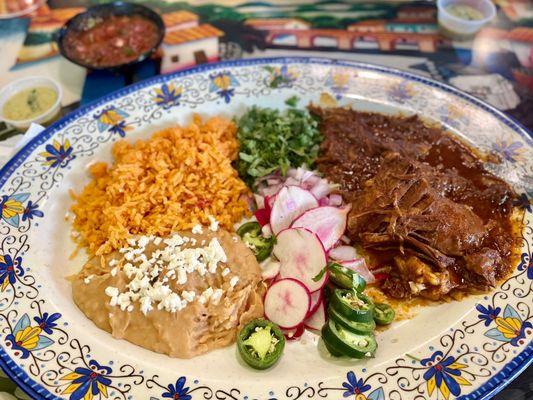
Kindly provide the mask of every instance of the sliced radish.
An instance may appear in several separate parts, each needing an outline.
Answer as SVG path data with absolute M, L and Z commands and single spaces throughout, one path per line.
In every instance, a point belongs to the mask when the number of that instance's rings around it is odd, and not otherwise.
M 317 234 L 327 251 L 334 246 L 341 237 L 346 229 L 347 219 L 347 215 L 349 211 L 349 207 L 340 208 L 329 206 L 322 206 L 307 211 L 300 216 L 293 222 L 292 227 L 301 227 L 306 228 Z
M 320 301 L 316 310 L 316 311 L 305 320 L 304 325 L 307 328 L 313 330 L 318 331 L 322 328 L 326 321 L 326 313 L 324 303 L 323 301 Z
M 341 260 L 340 264 L 356 272 L 369 284 L 374 283 L 376 279 L 372 273 L 368 268 L 366 264 L 365 259 L 361 257 L 362 258 L 357 258 L 352 260 L 342 261 Z
M 295 279 L 287 278 L 274 282 L 267 292 L 264 301 L 264 309 L 266 318 L 277 324 L 282 328 L 287 329 L 291 329 L 296 327 L 304 321 L 309 309 L 311 299 L 309 291 L 303 283 Z
M 289 186 L 287 187 L 283 187 L 278 193 L 271 210 L 270 220 L 272 231 L 276 234 L 289 227 L 295 218 L 308 210 L 318 206 L 318 202 L 314 196 L 308 191 L 296 186 Z
M 343 245 L 335 247 L 328 252 L 328 256 L 332 259 L 337 260 L 352 260 L 357 258 L 357 252 L 355 248 L 351 246 L 346 246 Z
M 262 226 L 269 224 L 270 218 L 270 211 L 266 208 L 262 208 L 255 211 L 254 214 L 259 224 Z
M 281 264 L 277 261 L 273 260 L 270 258 L 267 259 L 260 264 L 261 269 L 261 273 L 262 279 L 266 280 L 273 279 L 279 274 Z
M 322 290 L 319 290 L 312 293 L 311 294 L 311 301 L 310 308 L 308 314 L 309 316 L 315 312 L 319 306 L 321 304 L 323 295 Z
M 281 329 L 284 334 L 287 340 L 296 340 L 300 338 L 303 334 L 305 331 L 305 326 L 301 323 L 298 327 L 290 329 Z
M 300 281 L 312 292 L 316 291 L 324 285 L 327 279 L 327 274 L 323 274 L 322 278 L 316 282 L 313 280 L 323 269 L 327 264 L 327 258 L 325 250 L 318 236 L 312 232 L 304 228 L 290 228 L 282 231 L 278 234 L 276 243 L 273 249 L 273 253 L 281 263 L 280 274 L 281 278 L 294 278 Z

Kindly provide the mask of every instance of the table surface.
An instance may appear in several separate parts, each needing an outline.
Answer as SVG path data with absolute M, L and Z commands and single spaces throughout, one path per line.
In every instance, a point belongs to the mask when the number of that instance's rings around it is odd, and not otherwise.
M 495 0 L 498 10 L 497 17 L 470 40 L 451 40 L 439 34 L 434 2 L 372 2 L 341 0 L 315 3 L 307 0 L 272 0 L 260 3 L 242 0 L 180 2 L 171 0 L 138 1 L 162 13 L 167 29 L 165 42 L 157 57 L 144 62 L 135 69 L 129 79 L 135 81 L 159 74 L 186 68 L 199 63 L 231 59 L 293 55 L 326 57 L 374 63 L 402 69 L 447 82 L 488 102 L 512 116 L 533 132 L 533 8 L 533 0 Z M 122 75 L 107 73 L 90 73 L 60 57 L 53 36 L 66 20 L 91 5 L 107 1 L 96 0 L 49 0 L 46 5 L 27 17 L 0 21 L 0 87 L 19 77 L 34 75 L 48 76 L 59 82 L 63 89 L 62 108 L 63 114 L 103 95 L 126 85 L 127 79 Z M 494 398 L 498 400 L 533 400 L 533 368 L 530 368 Z M 0 122 L 0 166 L 5 163 L 21 141 L 23 134 Z M 10 380 L 0 375 L 0 400 L 26 397 Z M 183 41 L 183 33 L 193 29 L 203 37 L 201 41 Z

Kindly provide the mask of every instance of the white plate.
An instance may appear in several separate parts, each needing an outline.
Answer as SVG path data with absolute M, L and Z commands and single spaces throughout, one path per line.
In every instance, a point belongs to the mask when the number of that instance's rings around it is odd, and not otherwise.
M 3 211 L 0 229 L 2 262 L 0 266 L 0 365 L 31 397 L 85 399 L 108 397 L 112 399 L 249 399 L 350 398 L 374 400 L 439 399 L 445 398 L 478 399 L 490 397 L 531 362 L 533 268 L 531 261 L 533 222 L 531 205 L 523 191 L 533 188 L 533 160 L 532 139 L 522 127 L 485 103 L 441 83 L 391 69 L 363 64 L 317 59 L 296 58 L 251 60 L 207 65 L 172 75 L 158 77 L 121 90 L 73 113 L 50 127 L 21 150 L 0 172 L 0 195 Z M 522 256 L 511 277 L 491 293 L 424 309 L 412 320 L 399 322 L 378 336 L 379 348 L 375 359 L 360 361 L 341 361 L 329 358 L 315 336 L 307 333 L 301 341 L 289 343 L 280 363 L 270 371 L 252 371 L 239 361 L 234 345 L 190 360 L 172 359 L 112 337 L 96 327 L 74 306 L 66 276 L 78 270 L 86 259 L 83 254 L 74 260 L 67 259 L 74 247 L 69 238 L 69 222 L 63 217 L 70 204 L 68 190 L 80 190 L 88 181 L 86 166 L 96 160 L 110 160 L 110 149 L 115 140 L 144 138 L 165 126 L 187 122 L 193 114 L 236 116 L 253 104 L 283 108 L 285 99 L 298 95 L 302 106 L 325 97 L 358 109 L 390 113 L 416 113 L 449 129 L 483 150 L 500 152 L 505 162 L 489 168 L 512 184 L 521 195 L 526 227 L 522 234 Z M 47 317 L 43 328 L 33 330 L 39 341 L 36 349 L 19 342 L 25 327 L 36 327 Z M 26 213 L 11 212 L 20 203 Z M 229 76 L 228 80 L 213 79 L 220 74 Z M 230 82 L 226 87 L 217 86 L 216 82 Z

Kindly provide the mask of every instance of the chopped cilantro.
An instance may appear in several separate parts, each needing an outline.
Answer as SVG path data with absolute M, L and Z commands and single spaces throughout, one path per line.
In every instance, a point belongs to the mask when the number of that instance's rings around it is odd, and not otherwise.
M 296 107 L 299 100 L 298 96 L 295 95 L 285 100 L 285 104 L 291 107 Z
M 314 282 L 319 282 L 322 278 L 326 272 L 327 268 L 327 266 L 323 268 L 316 276 L 312 278 Z
M 298 167 L 303 165 L 311 167 L 317 157 L 322 137 L 317 127 L 317 123 L 307 111 L 293 108 L 283 111 L 267 108 L 253 107 L 238 120 L 238 131 L 237 136 L 240 143 L 240 149 L 237 167 L 240 175 L 250 187 L 256 179 L 278 170 L 284 175 L 290 167 Z

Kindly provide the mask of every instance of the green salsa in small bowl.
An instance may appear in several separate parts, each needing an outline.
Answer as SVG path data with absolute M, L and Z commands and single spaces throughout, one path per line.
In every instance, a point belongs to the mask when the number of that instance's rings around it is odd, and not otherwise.
M 59 114 L 61 103 L 62 92 L 60 87 L 56 82 L 51 79 L 43 77 L 30 77 L 17 80 L 7 85 L 0 90 L 0 119 L 9 124 L 21 130 L 27 129 L 32 123 L 47 124 L 56 118 Z

